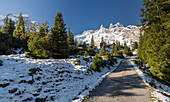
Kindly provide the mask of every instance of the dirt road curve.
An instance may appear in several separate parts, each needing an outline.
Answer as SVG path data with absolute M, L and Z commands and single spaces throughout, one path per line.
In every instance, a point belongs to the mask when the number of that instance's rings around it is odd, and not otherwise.
M 144 85 L 142 81 L 137 75 L 134 69 L 129 60 L 130 59 L 125 59 L 127 60 L 122 61 L 119 67 L 113 72 L 105 79 L 104 80 L 101 85 L 100 85 L 91 93 L 89 98 L 83 101 L 86 102 L 151 102 L 150 96 L 150 92 L 149 88 Z

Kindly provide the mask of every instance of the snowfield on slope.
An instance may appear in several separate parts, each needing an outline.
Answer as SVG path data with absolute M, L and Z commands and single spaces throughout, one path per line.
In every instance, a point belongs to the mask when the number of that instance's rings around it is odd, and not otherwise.
M 112 22 L 110 25 L 108 29 L 103 27 L 103 25 L 101 25 L 100 29 L 96 30 L 89 30 L 85 31 L 81 34 L 76 35 L 75 38 L 76 38 L 78 42 L 87 42 L 85 43 L 90 44 L 92 36 L 92 34 L 94 38 L 94 42 L 95 44 L 99 44 L 101 43 L 101 39 L 103 36 L 103 38 L 105 42 L 105 43 L 109 44 L 116 43 L 116 41 L 119 41 L 122 46 L 126 40 L 127 46 L 131 46 L 131 48 L 134 42 L 138 42 L 139 40 L 140 31 L 140 27 L 135 26 L 131 25 L 130 25 L 126 27 L 125 27 L 121 24 L 119 22 L 114 25 L 112 25 Z
M 99 72 L 90 71 L 90 66 L 89 68 L 92 58 L 89 62 L 83 61 L 83 57 L 78 58 L 66 59 L 36 59 L 26 58 L 24 54 L 18 54 L 14 55 L 4 55 L 0 56 L 0 60 L 4 61 L 3 62 L 3 66 L 0 66 L 0 100 L 3 102 L 13 102 L 17 101 L 19 102 L 24 101 L 35 102 L 35 100 L 42 100 L 44 99 L 49 102 L 60 102 L 81 101 L 89 94 L 89 91 L 93 90 L 110 72 L 116 69 L 122 59 L 118 59 L 118 63 L 113 66 L 114 67 L 106 68 L 101 68 L 102 70 L 99 74 Z M 73 61 L 74 60 L 80 60 L 80 65 L 75 65 Z

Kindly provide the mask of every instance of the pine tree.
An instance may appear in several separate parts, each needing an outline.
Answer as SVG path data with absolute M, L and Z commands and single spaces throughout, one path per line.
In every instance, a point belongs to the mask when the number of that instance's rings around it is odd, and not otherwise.
M 37 38 L 37 30 L 36 32 L 37 29 L 35 27 L 34 23 L 33 23 L 29 30 L 28 35 L 29 33 L 29 37 L 28 42 L 31 42 L 36 36 Z
M 52 40 L 51 44 L 52 43 L 51 45 L 53 45 L 51 49 L 52 49 L 53 53 L 53 57 L 58 58 L 67 58 L 69 54 L 69 48 L 67 42 L 67 37 L 66 28 L 63 20 L 62 13 L 57 11 L 57 14 L 55 18 L 54 19 L 54 25 L 52 29 L 51 30 L 51 42 Z
M 140 39 L 139 45 L 139 49 L 138 47 L 139 52 L 138 56 L 146 63 L 150 63 L 149 64 L 151 67 L 151 73 L 156 76 L 160 78 L 160 79 L 164 79 L 165 81 L 170 82 L 170 77 L 168 73 L 170 73 L 170 65 L 169 61 L 170 51 L 170 43 L 169 39 L 170 29 L 170 16 L 169 7 L 170 3 L 169 0 L 143 0 L 145 8 L 141 9 L 142 13 L 140 16 L 144 18 L 141 19 L 142 27 L 142 31 L 143 29 L 144 33 L 142 36 L 142 42 Z
M 104 46 L 102 45 L 106 43 L 105 42 L 103 37 L 102 35 L 101 42 L 102 46 Z
M 90 66 L 92 70 L 100 72 L 102 70 L 99 68 L 103 66 L 103 62 L 102 58 L 97 54 L 99 53 L 96 53 L 94 58 Z
M 100 53 L 101 55 L 105 55 L 106 54 L 105 49 L 105 43 L 102 47 L 102 49 Z
M 9 35 L 11 35 L 12 36 L 15 29 L 15 22 L 11 20 L 13 19 L 10 18 L 9 23 Z
M 142 59 L 142 52 L 143 54 L 142 48 L 143 40 L 143 36 L 140 32 L 139 43 L 138 52 L 137 57 L 141 59 Z
M 94 39 L 92 34 L 91 42 L 91 46 L 94 47 Z
M 114 54 L 117 55 L 118 53 L 118 43 L 116 42 Z
M 83 42 L 83 49 L 86 50 L 87 50 L 86 42 Z
M 67 35 L 67 41 L 70 46 L 70 37 L 71 31 L 70 33 L 70 28 L 68 28 Z
M 138 43 L 136 42 L 134 42 L 132 50 L 134 50 L 138 48 Z
M 25 28 L 24 21 L 22 15 L 22 13 L 20 13 L 18 19 L 18 25 L 16 26 L 23 26 L 23 31 L 25 34 Z
M 74 45 L 74 36 L 72 32 L 71 31 L 70 38 L 70 45 Z
M 30 29 L 30 31 L 28 32 L 30 36 L 29 35 L 28 44 L 28 49 L 33 52 L 33 54 L 32 52 L 34 58 L 48 58 L 48 56 L 51 56 L 52 57 L 51 53 L 53 52 L 50 52 L 50 48 L 51 44 L 50 46 L 48 35 L 49 36 L 48 32 L 49 30 L 48 31 L 47 21 L 44 22 L 46 23 L 40 24 L 39 23 L 38 31 L 37 33 L 35 26 L 34 27 L 34 23 Z
M 112 56 L 114 53 L 114 47 L 115 47 L 113 42 L 111 52 Z
M 68 34 L 67 39 L 67 41 L 69 45 L 74 45 L 74 36 L 72 32 L 71 33 L 70 28 L 68 28 L 67 36 Z
M 22 18 L 22 14 L 21 12 L 18 18 L 18 23 L 15 30 L 14 31 L 13 36 L 21 39 L 25 39 L 23 38 L 25 35 L 25 29 L 23 17 Z
M 76 38 L 74 41 L 74 46 L 78 46 L 78 42 Z
M 103 37 L 101 39 L 100 46 L 101 48 L 104 44 L 105 46 L 105 42 Z
M 124 44 L 124 54 L 126 54 L 127 55 L 129 51 L 128 52 L 129 49 L 125 41 Z
M 84 56 L 87 57 L 88 55 L 87 51 L 85 51 Z
M 120 42 L 118 40 L 118 46 L 117 47 L 119 51 L 120 49 Z
M 4 24 L 1 29 L 1 32 L 4 34 L 9 34 L 9 26 L 8 17 L 7 15 L 4 21 Z

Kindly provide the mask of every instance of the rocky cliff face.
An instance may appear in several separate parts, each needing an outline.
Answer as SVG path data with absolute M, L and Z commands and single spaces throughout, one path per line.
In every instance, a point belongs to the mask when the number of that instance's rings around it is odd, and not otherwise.
M 139 40 L 140 31 L 140 27 L 135 26 L 131 25 L 130 25 L 126 27 L 125 27 L 121 24 L 118 22 L 119 23 L 114 24 L 116 25 L 110 24 L 109 29 L 103 27 L 103 26 L 102 24 L 99 30 L 92 30 L 84 31 L 83 34 L 76 35 L 75 38 L 80 42 L 82 41 L 87 43 L 90 44 L 91 39 L 92 35 L 94 36 L 94 40 L 95 44 L 99 44 L 101 42 L 101 38 L 103 37 L 106 43 L 112 43 L 118 41 L 123 45 L 126 40 L 127 44 L 127 45 L 131 47 L 133 44 L 133 42 L 138 42 Z
M 25 25 L 25 29 L 29 31 L 30 26 L 33 24 L 36 25 L 34 26 L 38 28 L 38 22 L 34 21 L 31 21 L 29 15 L 25 14 L 21 15 L 23 16 L 23 18 Z M 12 13 L 8 13 L 10 14 L 5 15 L 9 17 L 7 18 L 11 18 L 15 23 L 16 26 L 18 22 L 18 16 L 20 15 L 16 15 Z M 5 18 L 6 17 L 1 15 L 0 16 L 0 29 L 3 25 L 3 21 Z

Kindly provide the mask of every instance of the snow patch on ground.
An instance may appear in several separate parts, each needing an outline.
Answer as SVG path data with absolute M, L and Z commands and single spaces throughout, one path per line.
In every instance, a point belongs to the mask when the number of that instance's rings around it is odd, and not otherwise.
M 88 93 L 93 90 L 94 88 L 95 90 L 95 87 L 99 85 L 102 81 L 102 80 L 108 76 L 111 72 L 115 70 L 123 59 L 119 59 L 117 64 L 116 64 L 112 67 L 111 67 L 109 71 L 102 71 L 101 77 L 97 78 L 98 79 L 93 81 L 96 81 L 86 90 L 81 93 L 77 98 L 78 99 L 73 100 L 73 102 L 81 102 L 84 100 L 82 99 L 88 98 L 86 97 L 90 94 Z M 109 68 L 105 68 L 103 69 L 107 69 Z
M 22 52 L 23 48 L 19 48 L 15 50 L 16 49 L 13 49 L 11 50 L 18 54 L 22 53 L 23 55 L 23 50 Z
M 36 59 L 26 58 L 24 54 L 17 54 L 15 55 L 1 55 L 0 58 L 3 62 L 3 66 L 0 66 L 0 100 L 3 102 L 11 102 L 20 101 L 18 102 L 24 101 L 35 102 L 36 99 L 44 99 L 48 102 L 67 102 L 74 101 L 76 102 L 81 101 L 89 95 L 89 91 L 93 90 L 109 73 L 116 69 L 122 59 L 118 59 L 118 63 L 109 69 L 107 68 L 102 68 L 102 70 L 99 74 L 99 72 L 90 71 L 90 66 L 91 60 L 87 63 L 83 58 L 83 57 L 78 58 L 66 59 Z M 73 60 L 80 60 L 80 65 L 75 65 Z
M 142 78 L 142 79 L 146 85 L 153 88 L 154 90 L 152 93 L 152 97 L 154 98 L 154 102 L 159 102 L 159 100 L 162 100 L 164 102 L 170 102 L 170 98 L 169 97 L 162 94 L 163 93 L 165 93 L 169 95 L 170 97 L 170 87 L 168 87 L 168 86 L 161 83 L 150 77 L 146 74 L 141 71 L 136 64 L 133 63 L 133 61 L 135 57 L 134 55 L 133 58 L 131 61 L 131 62 L 134 67 L 140 78 Z M 155 84 L 151 86 L 149 83 L 153 83 Z

